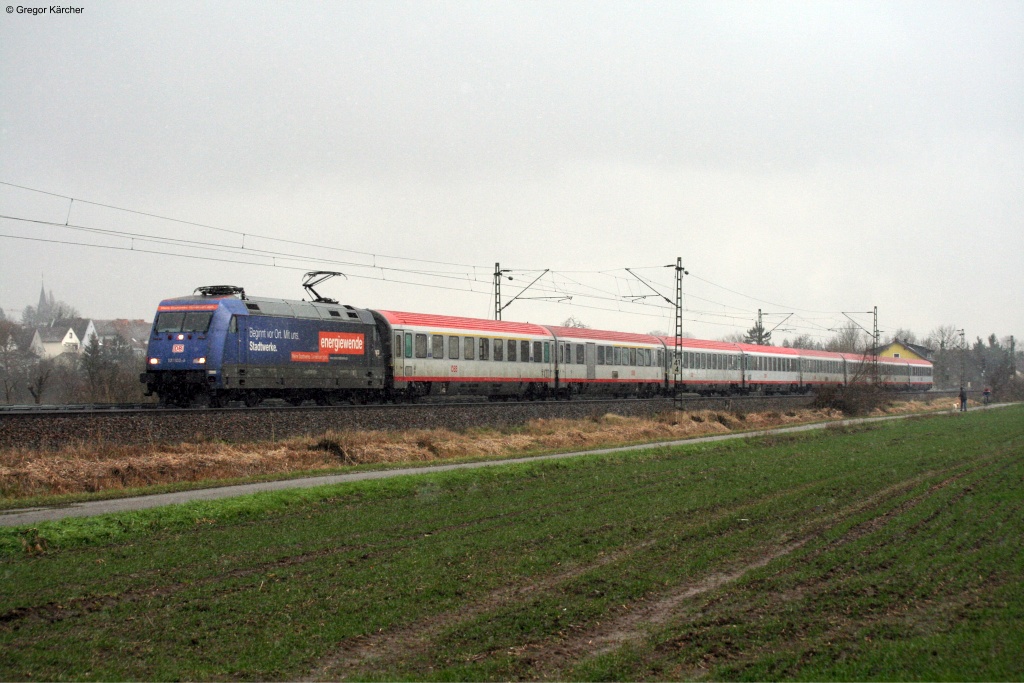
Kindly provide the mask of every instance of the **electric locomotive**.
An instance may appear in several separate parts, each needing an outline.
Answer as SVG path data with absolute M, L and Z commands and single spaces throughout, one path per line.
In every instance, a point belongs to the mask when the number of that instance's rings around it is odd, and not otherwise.
M 297 405 L 310 399 L 326 404 L 381 398 L 388 383 L 389 338 L 379 330 L 387 324 L 372 312 L 319 297 L 312 302 L 246 297 L 243 288 L 231 286 L 198 287 L 193 296 L 164 300 L 159 305 L 150 337 L 146 371 L 140 378 L 147 388 L 147 395 L 157 394 L 161 403 L 184 406 L 218 406 L 237 399 L 252 407 L 266 398 L 280 398 Z

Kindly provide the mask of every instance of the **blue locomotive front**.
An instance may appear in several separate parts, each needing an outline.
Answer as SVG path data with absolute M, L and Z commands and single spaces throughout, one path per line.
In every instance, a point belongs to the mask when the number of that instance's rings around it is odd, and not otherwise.
M 252 406 L 268 398 L 280 398 L 297 405 L 308 399 L 324 404 L 381 398 L 385 387 L 387 354 L 382 347 L 389 336 L 379 334 L 378 322 L 370 311 L 327 302 L 312 302 L 247 298 L 239 288 L 211 287 L 198 289 L 200 295 L 166 300 L 159 305 L 150 340 L 146 371 L 140 377 L 150 395 L 157 394 L 161 403 L 184 406 L 217 406 L 236 399 Z

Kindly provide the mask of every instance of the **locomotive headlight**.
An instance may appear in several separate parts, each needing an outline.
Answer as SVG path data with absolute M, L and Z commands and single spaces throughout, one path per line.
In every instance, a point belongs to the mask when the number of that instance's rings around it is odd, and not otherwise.
M 204 364 L 206 363 L 206 359 L 205 357 L 202 357 L 194 359 L 194 363 L 197 364 Z
M 157 365 L 161 362 L 160 361 L 159 359 L 154 357 L 155 358 L 150 358 L 148 362 L 151 365 Z

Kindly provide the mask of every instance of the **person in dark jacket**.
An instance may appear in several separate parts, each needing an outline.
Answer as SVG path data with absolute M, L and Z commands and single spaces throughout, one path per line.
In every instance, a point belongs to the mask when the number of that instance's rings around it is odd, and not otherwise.
M 967 393 L 964 387 L 961 386 L 959 394 L 960 406 L 960 411 L 964 413 L 967 409 Z

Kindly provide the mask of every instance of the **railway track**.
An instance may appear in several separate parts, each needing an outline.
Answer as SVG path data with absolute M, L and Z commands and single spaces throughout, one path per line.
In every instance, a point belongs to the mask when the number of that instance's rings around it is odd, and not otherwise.
M 457 430 L 475 427 L 509 427 L 534 419 L 584 419 L 611 413 L 627 416 L 650 416 L 674 409 L 673 399 L 647 399 L 499 402 L 458 402 L 344 406 L 288 405 L 266 405 L 255 408 L 231 407 L 212 409 L 169 408 L 153 405 L 70 406 L 64 407 L 6 407 L 0 411 L 0 448 L 23 448 L 58 450 L 80 444 L 136 445 L 212 441 L 266 441 L 345 430 L 382 430 L 447 428 Z M 683 410 L 715 410 L 749 412 L 790 409 L 808 404 L 813 398 L 807 395 L 708 397 L 695 396 L 682 398 Z M 942 396 L 944 392 L 929 392 L 927 396 Z
M 0 418 L 19 415 L 36 415 L 111 414 L 129 412 L 163 412 L 177 414 L 190 411 L 206 412 L 239 410 L 252 411 L 285 411 L 314 409 L 327 410 L 352 410 L 381 408 L 396 409 L 443 405 L 487 405 L 492 403 L 483 399 L 466 398 L 437 400 L 423 399 L 415 403 L 324 406 L 310 404 L 295 406 L 282 400 L 278 401 L 271 400 L 257 407 L 247 407 L 241 401 L 219 408 L 187 408 L 150 403 L 38 405 L 34 404 L 0 405 Z M 710 397 L 693 394 L 682 396 L 679 400 L 685 405 L 695 405 L 702 402 L 729 401 L 741 406 L 745 402 L 754 403 L 768 399 L 797 402 L 808 399 L 807 395 L 757 395 L 722 397 Z M 575 398 L 573 404 L 602 404 L 627 402 L 663 402 L 670 399 L 661 398 L 643 399 L 595 399 Z M 923 397 L 954 396 L 958 393 L 953 390 L 934 390 L 927 392 L 914 392 L 901 394 L 907 397 Z M 536 401 L 503 401 L 498 405 L 561 403 L 553 400 Z

